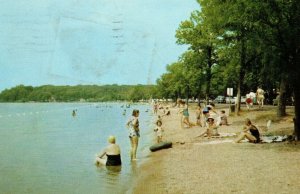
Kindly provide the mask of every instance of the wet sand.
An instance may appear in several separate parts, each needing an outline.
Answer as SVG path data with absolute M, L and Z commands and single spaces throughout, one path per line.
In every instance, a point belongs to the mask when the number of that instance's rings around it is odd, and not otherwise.
M 171 108 L 171 116 L 163 117 L 163 126 L 165 130 L 164 140 L 173 141 L 173 147 L 169 149 L 160 150 L 156 152 L 152 152 L 148 161 L 140 167 L 132 192 L 136 194 L 163 194 L 167 193 L 174 194 L 222 193 L 299 193 L 300 189 L 300 144 L 292 142 L 254 144 L 246 142 L 237 144 L 231 142 L 235 137 L 217 138 L 209 139 L 197 136 L 203 132 L 205 128 L 196 126 L 191 128 L 180 128 L 180 117 L 177 108 Z M 250 118 L 255 125 L 259 127 L 262 135 L 269 134 L 281 135 L 285 134 L 290 135 L 293 131 L 293 125 L 292 121 L 293 113 L 293 108 L 287 108 L 289 116 L 285 117 L 280 120 L 276 118 L 276 107 L 268 106 L 262 110 L 254 109 L 248 112 L 243 107 L 240 116 L 236 116 L 230 115 L 228 118 L 230 125 L 218 127 L 219 133 L 240 133 L 246 117 Z M 195 123 L 195 110 L 193 106 L 190 109 L 190 120 Z M 268 131 L 264 130 L 267 122 L 270 118 L 272 121 L 272 125 Z M 229 110 L 226 106 L 216 105 L 217 112 L 224 108 L 228 112 Z

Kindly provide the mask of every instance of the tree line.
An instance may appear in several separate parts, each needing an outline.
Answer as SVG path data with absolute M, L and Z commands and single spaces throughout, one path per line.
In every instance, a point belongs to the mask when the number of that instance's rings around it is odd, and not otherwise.
M 37 102 L 72 102 L 83 101 L 92 102 L 115 101 L 138 101 L 144 99 L 150 99 L 155 94 L 156 88 L 154 85 L 118 85 L 105 85 L 101 86 L 93 85 L 62 86 L 45 85 L 36 87 L 20 85 L 9 89 L 6 89 L 0 93 L 0 102 L 28 102 L 32 101 Z
M 172 63 L 167 66 L 167 72 L 157 80 L 158 90 L 162 96 L 169 97 L 177 97 L 196 96 L 208 98 L 212 95 L 219 95 L 226 94 L 226 88 L 234 88 L 234 95 L 237 96 L 237 102 L 236 115 L 239 112 L 241 95 L 244 95 L 252 90 L 254 93 L 259 85 L 268 93 L 279 93 L 279 100 L 277 114 L 280 117 L 286 115 L 286 99 L 292 95 L 294 99 L 295 109 L 295 131 L 300 140 L 300 70 L 299 66 L 300 46 L 300 3 L 296 0 L 272 0 L 268 1 L 254 0 L 197 0 L 199 8 L 191 13 L 189 18 L 181 22 L 176 32 L 177 44 L 188 45 L 188 49 L 178 57 L 178 61 Z

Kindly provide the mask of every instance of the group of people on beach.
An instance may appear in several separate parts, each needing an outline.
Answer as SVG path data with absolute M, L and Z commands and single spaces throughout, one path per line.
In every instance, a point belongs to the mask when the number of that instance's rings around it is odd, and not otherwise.
M 188 106 L 185 102 L 181 101 L 177 106 L 179 109 L 178 113 L 181 115 L 180 123 L 181 121 L 181 128 L 189 128 L 195 126 L 205 127 L 207 129 L 197 137 L 203 137 L 205 136 L 209 138 L 213 136 L 219 136 L 218 127 L 224 125 L 229 125 L 228 122 L 225 110 L 218 112 L 215 109 L 215 104 L 211 103 L 207 105 L 202 109 L 201 105 L 199 104 L 196 109 L 195 113 L 196 117 L 196 122 L 194 123 L 190 121 L 189 116 L 190 116 Z M 108 166 L 116 166 L 121 165 L 121 153 L 119 145 L 116 144 L 116 138 L 113 136 L 109 136 L 108 139 L 109 144 L 101 153 L 97 155 L 96 160 L 96 164 L 102 164 Z M 139 110 L 134 109 L 132 113 L 132 117 L 127 121 L 126 125 L 129 131 L 129 136 L 131 148 L 130 151 L 130 158 L 132 161 L 136 160 L 136 157 L 140 134 L 139 123 Z M 247 117 L 245 124 L 241 133 L 234 142 L 237 143 L 241 142 L 243 139 L 247 139 L 251 142 L 256 143 L 260 143 L 260 134 L 258 129 Z M 171 113 L 168 107 L 164 108 L 160 108 L 162 110 L 162 114 L 159 114 L 158 112 L 160 106 L 156 103 L 153 107 L 153 112 L 157 115 L 157 119 L 155 125 L 154 131 L 156 134 L 156 139 L 157 143 L 162 142 L 164 130 L 162 126 L 162 117 L 170 115 Z
M 215 109 L 215 104 L 211 103 L 208 105 L 203 109 L 199 103 L 197 107 L 195 112 L 196 118 L 196 122 L 194 123 L 190 121 L 189 116 L 189 112 L 188 105 L 183 101 L 179 101 L 179 103 L 177 106 L 179 109 L 178 113 L 182 114 L 181 115 L 181 128 L 189 128 L 195 126 L 205 127 L 207 128 L 207 132 L 202 135 L 206 135 L 210 136 L 212 133 L 210 132 L 214 129 L 217 129 L 217 126 L 223 125 L 228 125 L 227 117 L 225 113 L 225 110 L 221 110 L 219 114 Z M 214 128 L 212 124 L 213 122 L 215 126 L 216 125 Z M 217 132 L 214 134 L 218 134 Z
M 207 105 L 202 109 L 201 105 L 199 104 L 196 109 L 195 113 L 196 117 L 196 123 L 194 123 L 190 122 L 189 117 L 188 108 L 187 104 L 181 101 L 178 102 L 180 102 L 177 106 L 179 109 L 179 113 L 183 114 L 182 115 L 181 122 L 182 129 L 184 125 L 188 128 L 196 125 L 201 127 L 205 127 L 206 129 L 203 133 L 198 136 L 198 137 L 202 137 L 207 136 L 205 137 L 210 138 L 213 136 L 219 136 L 218 130 L 219 126 L 225 125 L 227 126 L 229 125 L 227 117 L 225 110 L 222 110 L 218 113 L 215 109 L 215 104 L 211 103 Z M 254 125 L 252 123 L 250 119 L 246 118 L 245 122 L 245 126 L 243 127 L 242 131 L 235 141 L 233 142 L 237 143 L 241 142 L 244 138 L 249 140 L 249 142 L 258 143 L 260 142 L 260 134 L 258 128 Z M 184 106 L 184 108 L 180 109 L 181 106 Z

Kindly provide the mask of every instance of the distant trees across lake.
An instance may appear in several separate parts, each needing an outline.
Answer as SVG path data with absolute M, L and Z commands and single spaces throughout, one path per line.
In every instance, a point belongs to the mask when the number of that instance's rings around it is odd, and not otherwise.
M 39 102 L 74 102 L 81 101 L 92 102 L 115 101 L 119 100 L 122 101 L 137 101 L 143 99 L 150 99 L 151 97 L 155 97 L 156 89 L 156 85 L 104 85 L 100 86 L 96 85 L 87 85 L 67 86 L 63 86 L 45 85 L 36 87 L 30 86 L 19 85 L 10 89 L 6 89 L 0 93 L 0 102 L 32 102 L 30 101 Z

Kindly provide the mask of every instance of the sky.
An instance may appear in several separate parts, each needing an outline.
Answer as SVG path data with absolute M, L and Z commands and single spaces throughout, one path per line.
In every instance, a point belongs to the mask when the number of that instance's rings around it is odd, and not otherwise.
M 195 0 L 62 0 L 15 0 L 11 1 L 0 0 L 0 91 L 22 84 L 26 85 L 37 86 L 49 84 L 54 85 L 81 85 L 127 84 L 131 85 L 140 84 L 155 84 L 157 79 L 166 71 L 166 65 L 177 61 L 179 56 L 187 49 L 187 45 L 176 45 L 175 32 L 181 21 L 189 19 L 191 12 L 200 8 Z

